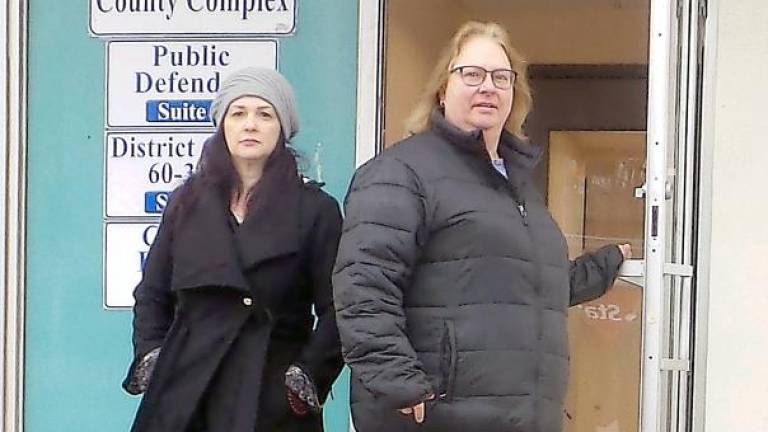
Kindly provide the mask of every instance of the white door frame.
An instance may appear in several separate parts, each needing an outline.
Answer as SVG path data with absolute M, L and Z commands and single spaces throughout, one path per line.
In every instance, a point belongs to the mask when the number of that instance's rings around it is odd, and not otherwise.
M 359 10 L 357 96 L 357 117 L 356 125 L 355 166 L 358 167 L 375 155 L 379 149 L 380 142 L 381 110 L 383 103 L 383 96 L 381 90 L 382 69 L 380 66 L 383 62 L 382 54 L 383 46 L 384 0 L 359 0 Z
M 0 90 L 0 110 L 1 114 L 0 121 L 4 133 L 3 138 L 0 142 L 0 167 L 3 167 L 0 176 L 0 187 L 3 192 L 3 198 L 0 202 L 0 226 L 2 230 L 0 234 L 3 239 L 7 238 L 6 215 L 6 201 L 7 191 L 6 187 L 7 159 L 8 117 L 7 112 L 8 102 L 7 87 L 3 86 Z M 0 245 L 0 283 L 0 340 L 4 354 L 6 351 L 5 320 L 6 314 L 5 310 L 7 285 L 6 280 L 6 244 L 4 240 Z M 0 59 L 0 82 L 7 82 L 7 57 L 8 45 L 7 41 L 8 25 L 7 12 L 8 0 L 1 0 L 0 5 L 0 41 L 4 48 L 3 55 Z M 6 372 L 6 363 L 5 354 L 0 359 L 0 388 L 3 392 L 3 400 L 8 399 L 5 392 Z M 4 417 L 0 423 L 0 431 L 4 431 Z M 7 410 L 4 402 L 1 410 L 4 414 Z
M 21 432 L 23 428 L 23 360 L 24 334 L 24 289 L 25 267 L 24 262 L 26 171 L 26 42 L 27 0 L 1 0 L 0 20 L 3 51 L 0 73 L 6 86 L 0 88 L 0 107 L 4 136 L 0 149 L 0 181 L 5 199 L 0 201 L 0 229 L 5 240 L 0 247 L 0 325 L 0 344 L 4 350 L 0 359 L 0 387 L 2 391 L 2 402 L 0 406 L 0 432 Z
M 664 224 L 667 212 L 666 195 L 667 169 L 667 151 L 674 139 L 670 129 L 672 76 L 673 34 L 674 19 L 677 5 L 669 0 L 651 0 L 650 21 L 647 125 L 645 241 L 645 285 L 643 292 L 642 350 L 640 404 L 640 432 L 659 432 L 663 421 L 660 415 L 663 411 L 662 401 L 663 383 L 662 376 L 663 344 L 667 328 L 663 308 L 664 270 L 667 230 Z
M 382 65 L 384 0 L 358 0 L 358 58 L 357 91 L 356 137 L 355 146 L 355 164 L 356 168 L 375 156 L 379 149 L 380 137 L 381 106 L 383 105 L 383 97 L 381 93 Z M 356 432 L 350 414 L 349 423 L 349 432 Z

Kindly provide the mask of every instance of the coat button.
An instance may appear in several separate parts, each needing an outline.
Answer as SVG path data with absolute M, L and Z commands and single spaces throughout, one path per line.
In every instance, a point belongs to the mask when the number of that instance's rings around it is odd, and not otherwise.
M 248 297 L 244 297 L 242 301 L 245 306 L 250 306 L 254 303 L 253 302 L 252 298 Z

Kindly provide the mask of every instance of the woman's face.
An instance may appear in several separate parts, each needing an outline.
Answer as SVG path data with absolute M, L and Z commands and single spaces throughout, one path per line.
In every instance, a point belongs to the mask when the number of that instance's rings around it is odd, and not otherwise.
M 281 128 L 279 119 L 273 106 L 263 99 L 253 96 L 245 96 L 232 101 L 224 117 L 223 126 L 225 140 L 234 163 L 243 162 L 250 163 L 260 161 L 264 162 L 274 150 L 279 139 Z
M 443 99 L 446 119 L 455 126 L 465 131 L 479 130 L 500 130 L 503 126 L 510 114 L 513 100 L 514 74 L 509 89 L 500 89 L 495 86 L 492 79 L 491 73 L 487 73 L 482 83 L 476 86 L 466 85 L 462 78 L 462 71 L 457 71 L 450 73 Z M 451 69 L 462 66 L 478 66 L 488 71 L 503 69 L 511 69 L 511 65 L 505 52 L 499 43 L 490 38 L 483 36 L 476 36 L 466 41 L 462 49 L 451 65 Z

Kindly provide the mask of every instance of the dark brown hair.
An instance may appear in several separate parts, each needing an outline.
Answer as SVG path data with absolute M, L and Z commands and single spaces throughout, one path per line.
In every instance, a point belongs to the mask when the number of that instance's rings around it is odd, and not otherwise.
M 288 186 L 301 183 L 301 178 L 298 171 L 296 151 L 289 147 L 281 130 L 276 147 L 267 159 L 262 176 L 250 190 L 245 191 L 241 190 L 241 180 L 234 166 L 221 125 L 214 134 L 206 141 L 195 173 L 181 186 L 175 191 L 168 211 L 173 214 L 191 209 L 204 189 L 212 187 L 229 203 L 233 193 L 237 196 L 248 195 L 248 213 L 265 208 L 266 204 L 283 194 L 297 189 Z

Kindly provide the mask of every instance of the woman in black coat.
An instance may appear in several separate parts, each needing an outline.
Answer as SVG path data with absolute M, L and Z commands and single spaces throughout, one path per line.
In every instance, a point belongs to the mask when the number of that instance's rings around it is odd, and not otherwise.
M 330 279 L 342 221 L 336 201 L 313 183 L 304 183 L 298 173 L 295 158 L 285 143 L 299 130 L 292 88 L 279 73 L 266 69 L 246 68 L 235 73 L 225 80 L 211 108 L 217 131 L 206 143 L 197 172 L 174 192 L 148 256 L 143 277 L 135 292 L 133 337 L 135 357 L 123 386 L 131 394 L 145 393 L 131 431 L 138 432 L 224 432 L 323 431 L 321 406 L 342 365 L 332 302 Z M 318 315 L 316 327 L 311 309 Z
M 510 44 L 505 31 L 499 25 L 471 22 L 459 29 L 437 64 L 422 101 L 413 114 L 412 135 L 358 169 L 347 194 L 345 222 L 334 277 L 334 299 L 345 359 L 352 370 L 351 409 L 357 432 L 466 432 L 560 432 L 568 372 L 567 307 L 599 297 L 611 286 L 621 264 L 630 251 L 628 245 L 609 245 L 569 262 L 565 240 L 531 179 L 541 151 L 523 139 L 522 126 L 531 102 L 524 61 Z

